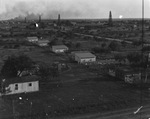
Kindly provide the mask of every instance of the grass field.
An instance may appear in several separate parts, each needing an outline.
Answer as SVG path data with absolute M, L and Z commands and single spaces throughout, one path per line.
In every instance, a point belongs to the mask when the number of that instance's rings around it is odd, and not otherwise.
M 69 63 L 67 55 L 62 55 L 64 54 L 59 55 L 52 53 L 48 47 L 44 49 L 39 47 L 27 48 L 23 47 L 19 50 L 3 49 L 0 51 L 1 57 L 5 58 L 9 55 L 14 54 L 23 53 L 27 55 L 35 61 L 39 62 L 43 62 L 49 65 L 56 61 L 63 61 L 68 62 L 70 69 L 66 72 L 59 75 L 59 77 L 55 78 L 56 82 L 55 81 L 51 82 L 43 83 L 40 86 L 40 91 L 36 93 L 32 94 L 25 94 L 17 95 L 13 97 L 3 98 L 5 99 L 0 99 L 0 118 L 10 116 L 11 119 L 13 114 L 30 116 L 30 115 L 34 115 L 36 117 L 39 115 L 41 118 L 47 115 L 49 117 L 65 116 L 72 115 L 89 113 L 104 112 L 126 108 L 140 105 L 140 90 L 136 88 L 130 86 L 126 84 L 122 81 L 118 81 L 111 77 L 100 75 L 98 76 L 96 72 L 92 72 L 83 66 L 75 63 Z M 150 97 L 149 90 L 143 90 L 143 103 L 148 104 Z M 93 42 L 91 41 L 87 42 L 83 42 L 83 48 L 88 47 L 86 48 L 91 48 L 91 43 L 92 46 L 101 45 L 101 43 Z M 19 96 L 23 97 L 23 99 L 19 100 Z
M 101 113 L 113 110 L 117 110 L 130 107 L 137 106 L 140 104 L 140 90 L 130 86 L 126 84 L 122 81 L 118 81 L 110 77 L 106 76 L 101 76 L 97 77 L 94 73 L 89 73 L 89 71 L 80 65 L 70 64 L 72 69 L 62 74 L 58 77 L 59 81 L 51 83 L 51 82 L 44 84 L 41 85 L 41 89 L 39 93 L 23 95 L 18 95 L 23 97 L 22 101 L 15 100 L 15 113 L 17 113 L 20 115 L 28 115 L 32 114 L 35 116 L 39 115 L 41 118 L 45 115 L 47 114 L 49 116 L 47 117 L 66 116 L 79 114 L 92 113 L 101 112 Z M 9 101 L 8 99 L 5 103 L 7 103 L 6 108 L 4 115 L 7 111 L 7 114 L 11 113 L 12 115 L 12 103 L 11 97 Z M 148 104 L 150 96 L 148 91 L 143 91 L 143 102 Z M 30 104 L 32 101 L 32 105 Z

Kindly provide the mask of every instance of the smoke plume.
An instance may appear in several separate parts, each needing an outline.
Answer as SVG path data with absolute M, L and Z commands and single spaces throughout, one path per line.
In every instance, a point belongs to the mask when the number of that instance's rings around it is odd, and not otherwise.
M 0 9 L 1 9 L 0 13 L 0 19 L 9 19 L 14 18 L 19 16 L 33 18 L 38 18 L 39 15 L 42 15 L 42 19 L 55 19 L 59 16 L 57 15 L 60 14 L 62 19 L 63 18 L 108 18 L 109 12 L 111 9 L 113 17 L 118 18 L 119 18 L 120 14 L 124 16 L 125 17 L 133 17 L 131 18 L 137 17 L 141 17 L 141 1 L 139 0 L 132 0 L 134 1 L 128 0 L 0 0 L 2 1 Z M 145 3 L 146 6 L 147 4 L 147 9 L 149 3 Z M 2 8 L 4 9 L 2 11 L 1 7 Z M 147 11 L 149 14 L 148 10 Z

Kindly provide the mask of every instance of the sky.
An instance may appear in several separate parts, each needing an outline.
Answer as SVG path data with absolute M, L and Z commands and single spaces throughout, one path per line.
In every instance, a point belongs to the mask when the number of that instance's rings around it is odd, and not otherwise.
M 112 13 L 112 17 L 115 18 L 141 18 L 142 0 L 0 0 L 0 19 L 9 19 L 14 18 L 20 15 L 23 16 L 27 16 L 27 15 L 32 13 L 37 14 L 41 14 L 43 19 L 44 18 L 48 18 L 50 19 L 57 18 L 58 14 L 60 14 L 61 18 L 68 19 L 68 18 L 72 19 L 76 19 L 80 18 L 87 19 L 85 18 L 95 19 L 108 18 L 110 10 Z M 150 18 L 150 0 L 144 0 L 145 2 L 145 18 Z

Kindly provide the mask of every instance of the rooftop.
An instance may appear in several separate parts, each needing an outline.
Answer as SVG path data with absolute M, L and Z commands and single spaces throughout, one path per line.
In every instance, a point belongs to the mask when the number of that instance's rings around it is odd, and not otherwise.
M 5 78 L 4 77 L 5 81 L 5 85 L 13 84 L 18 83 L 22 83 L 29 82 L 38 81 L 38 78 L 40 77 L 33 75 L 31 76 L 20 77 L 12 78 L 7 78 L 9 79 Z
M 39 40 L 38 43 L 48 43 L 50 41 L 48 40 Z
M 89 52 L 78 52 L 80 53 L 75 53 L 75 55 L 81 58 L 93 58 L 94 57 L 95 59 L 96 56 Z
M 57 49 L 64 49 L 69 48 L 67 46 L 63 45 L 54 45 L 56 46 L 52 46 L 52 48 Z

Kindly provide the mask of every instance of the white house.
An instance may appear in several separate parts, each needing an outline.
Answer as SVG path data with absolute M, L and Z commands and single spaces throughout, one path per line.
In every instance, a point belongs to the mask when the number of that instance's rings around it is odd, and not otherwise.
M 39 40 L 38 43 L 39 46 L 48 46 L 49 40 Z
M 4 85 L 1 87 L 5 88 L 5 93 L 2 94 L 5 95 L 10 95 L 15 94 L 26 93 L 35 92 L 39 91 L 39 82 L 37 77 L 35 76 L 28 76 L 24 77 L 19 77 L 12 79 L 5 79 L 2 81 L 2 85 Z
M 78 63 L 82 63 L 95 62 L 96 60 L 96 56 L 89 52 L 74 52 L 74 57 L 76 62 L 77 61 Z
M 62 53 L 68 50 L 68 47 L 64 45 L 54 45 L 56 46 L 52 46 L 52 51 L 56 53 Z
M 37 43 L 38 41 L 38 37 L 27 37 L 27 41 L 34 43 Z

